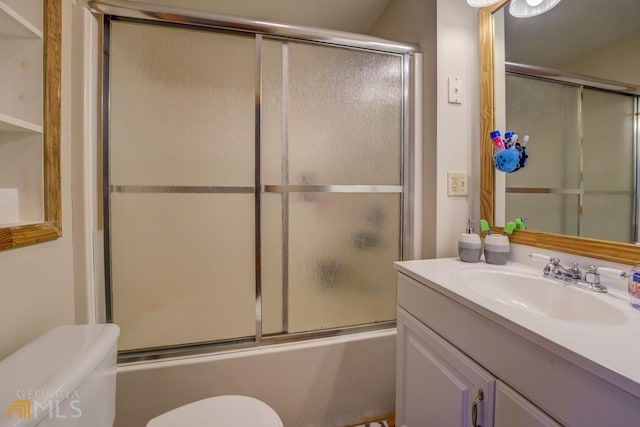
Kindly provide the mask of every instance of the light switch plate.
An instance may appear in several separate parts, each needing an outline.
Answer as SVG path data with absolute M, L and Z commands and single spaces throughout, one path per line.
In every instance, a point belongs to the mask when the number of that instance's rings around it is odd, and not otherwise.
M 448 102 L 455 104 L 462 104 L 463 100 L 462 91 L 462 82 L 461 78 L 457 77 L 448 77 Z

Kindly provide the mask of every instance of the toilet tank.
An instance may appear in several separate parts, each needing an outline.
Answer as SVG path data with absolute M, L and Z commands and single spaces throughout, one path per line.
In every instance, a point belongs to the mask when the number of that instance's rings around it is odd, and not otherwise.
M 97 324 L 93 325 L 75 325 L 58 327 L 41 336 L 0 361 L 0 427 L 10 426 L 29 427 L 112 427 L 115 416 L 115 394 L 117 343 L 120 330 L 115 324 Z

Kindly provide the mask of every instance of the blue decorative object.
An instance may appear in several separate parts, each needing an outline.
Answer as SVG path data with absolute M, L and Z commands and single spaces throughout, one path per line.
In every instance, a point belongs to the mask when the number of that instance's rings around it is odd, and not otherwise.
M 511 173 L 525 167 L 528 159 L 528 153 L 525 147 L 529 139 L 529 135 L 525 135 L 521 142 L 517 133 L 513 131 L 507 131 L 505 134 L 505 141 L 501 138 L 499 130 L 495 130 L 490 133 L 490 137 L 494 147 L 497 151 L 494 153 L 493 160 L 494 167 L 499 171 L 507 173 Z
M 515 171 L 518 167 L 520 163 L 520 151 L 516 148 L 509 148 L 507 149 L 503 149 L 496 152 L 493 157 L 493 161 L 494 167 L 498 170 L 502 172 L 509 173 Z

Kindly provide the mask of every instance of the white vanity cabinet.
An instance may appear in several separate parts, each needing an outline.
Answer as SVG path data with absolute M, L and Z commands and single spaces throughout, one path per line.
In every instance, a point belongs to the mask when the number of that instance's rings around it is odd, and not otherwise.
M 470 288 L 467 282 L 460 280 L 462 269 L 471 269 L 480 276 L 481 269 L 495 271 L 497 267 L 481 263 L 471 267 L 453 258 L 398 262 L 398 336 L 397 425 L 401 427 L 471 427 L 469 412 L 478 388 L 484 391 L 482 427 L 529 427 L 548 426 L 587 427 L 640 427 L 640 346 L 632 339 L 640 328 L 640 314 L 626 302 L 626 293 L 615 290 L 592 296 L 608 309 L 599 314 L 617 313 L 619 317 L 588 317 L 596 305 L 579 306 L 585 291 L 573 289 L 560 301 L 553 300 L 554 307 L 581 313 L 580 321 L 569 321 L 509 306 Z M 502 268 L 507 275 L 516 272 L 537 274 L 539 270 L 513 262 Z M 431 422 L 429 417 L 442 415 L 450 418 L 438 418 Z M 514 286 L 522 286 L 524 282 L 514 282 Z
M 561 427 L 554 420 L 503 382 L 498 380 L 483 368 L 450 344 L 406 311 L 399 307 L 398 312 L 398 340 L 396 425 L 403 427 L 423 426 L 542 427 Z
M 429 305 L 434 304 L 446 312 L 446 308 L 436 300 L 427 301 L 430 293 L 420 293 L 421 288 L 427 288 L 410 278 L 399 273 L 397 355 L 396 425 L 400 427 L 422 427 L 426 426 L 441 427 L 560 427 L 557 422 L 536 406 L 431 329 L 425 324 L 422 310 L 429 310 Z M 412 307 L 421 307 L 410 313 Z M 455 316 L 448 321 L 457 322 Z M 478 398 L 482 389 L 482 400 Z
M 398 313 L 398 345 L 396 425 L 409 427 L 432 426 L 493 426 L 493 399 L 495 392 L 496 379 L 481 367 L 452 346 L 400 307 Z
M 560 427 L 562 426 L 521 395 L 504 383 L 498 380 L 496 386 L 495 400 L 494 427 Z

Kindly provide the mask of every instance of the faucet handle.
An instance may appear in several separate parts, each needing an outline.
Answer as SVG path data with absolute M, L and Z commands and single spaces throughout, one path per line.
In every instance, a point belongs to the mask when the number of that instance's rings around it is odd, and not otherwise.
M 554 262 L 554 261 L 559 263 L 559 259 L 557 258 L 553 258 L 547 255 L 536 253 L 530 253 L 529 256 L 532 259 L 536 261 L 540 261 L 549 263 L 550 262 Z
M 582 277 L 582 273 L 577 262 L 574 262 L 570 270 L 572 274 L 573 274 L 575 278 L 580 278 Z
M 560 259 L 556 257 L 552 257 L 547 255 L 536 253 L 530 253 L 529 256 L 532 259 L 536 261 L 547 262 L 545 263 L 551 264 L 556 267 L 560 265 Z M 574 268 L 578 268 L 577 264 L 574 264 Z
M 614 277 L 620 279 L 625 279 L 630 277 L 629 273 L 619 269 L 617 269 L 606 267 L 597 267 L 598 272 L 605 275 Z
M 589 265 L 587 271 L 585 272 L 584 281 L 591 286 L 596 286 L 600 285 L 600 273 L 598 267 L 597 267 L 593 265 Z
M 592 265 L 588 265 L 588 271 L 585 272 L 584 281 L 591 286 L 600 288 L 604 289 L 607 288 L 600 283 L 600 276 L 605 275 L 620 279 L 624 279 L 629 277 L 629 274 L 624 271 L 617 269 L 606 267 L 599 267 Z
M 559 268 L 561 268 L 560 263 L 560 258 L 552 257 L 545 255 L 537 253 L 530 253 L 529 257 L 536 261 L 541 261 L 547 263 L 543 269 L 543 273 L 545 276 L 550 276 L 556 273 Z

